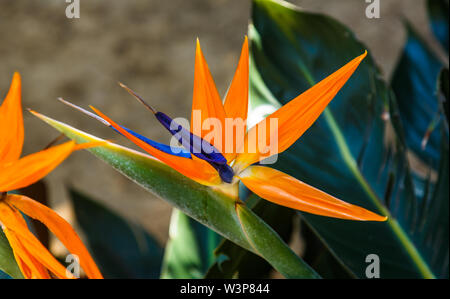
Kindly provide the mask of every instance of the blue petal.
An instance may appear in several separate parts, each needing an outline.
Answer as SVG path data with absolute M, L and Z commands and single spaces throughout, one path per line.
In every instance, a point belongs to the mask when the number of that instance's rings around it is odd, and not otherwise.
M 220 151 L 208 142 L 202 138 L 193 134 L 188 130 L 174 121 L 168 116 L 161 112 L 156 112 L 155 116 L 162 125 L 173 135 L 178 137 L 178 141 L 195 156 L 206 161 L 210 163 L 222 164 L 226 164 L 227 161 Z
M 187 150 L 181 147 L 178 147 L 174 148 L 168 145 L 157 142 L 147 138 L 125 127 L 121 126 L 121 128 L 122 128 L 137 138 L 157 149 L 168 154 L 186 158 L 191 158 L 191 153 Z M 120 132 L 115 129 L 116 128 L 110 127 L 117 132 L 122 135 Z

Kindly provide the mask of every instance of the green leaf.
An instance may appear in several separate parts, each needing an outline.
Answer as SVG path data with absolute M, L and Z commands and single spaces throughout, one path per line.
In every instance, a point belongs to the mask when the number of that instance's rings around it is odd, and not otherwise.
M 388 123 L 381 117 L 387 115 L 391 106 L 396 107 L 392 93 L 382 78 L 372 58 L 369 54 L 355 73 L 312 127 L 287 151 L 280 155 L 276 167 L 343 200 L 389 217 L 387 222 L 362 222 L 342 220 L 301 213 L 302 217 L 327 246 L 332 254 L 357 277 L 365 277 L 365 270 L 368 265 L 365 261 L 368 254 L 377 254 L 380 258 L 382 278 L 431 277 L 440 276 L 442 264 L 434 259 L 435 255 L 430 249 L 437 244 L 426 244 L 417 224 L 418 206 L 401 136 L 395 139 L 395 146 L 385 143 L 385 130 Z M 283 1 L 254 0 L 249 36 L 251 41 L 251 79 L 250 83 L 252 118 L 259 118 L 265 115 L 256 115 L 260 106 L 272 106 L 275 110 L 280 104 L 273 103 L 275 98 L 283 105 L 366 50 L 365 46 L 357 40 L 349 29 L 330 17 L 301 10 Z M 395 111 L 391 111 L 393 126 L 400 127 Z
M 159 278 L 162 258 L 162 249 L 156 242 L 144 229 L 137 225 L 127 221 L 102 205 L 77 191 L 70 189 L 70 195 L 72 200 L 77 221 L 86 236 L 91 253 L 100 270 L 105 278 Z
M 215 251 L 216 261 L 210 268 L 204 277 L 206 279 L 223 279 L 246 278 L 268 278 L 264 276 L 268 270 L 272 269 L 272 267 L 260 257 L 249 251 L 227 240 L 223 240 L 222 242 Z M 262 269 L 263 273 L 260 272 Z
M 4 272 L 0 270 L 0 279 L 11 279 L 13 278 Z
M 203 277 L 207 270 L 214 261 L 214 256 L 213 251 L 221 240 L 220 236 L 213 231 L 184 214 L 176 208 L 172 213 L 169 231 L 169 239 L 166 246 L 165 251 L 162 269 L 161 278 L 182 279 L 198 279 Z
M 449 0 L 428 0 L 427 3 L 429 19 L 431 24 L 431 28 L 434 34 L 438 40 L 448 53 L 449 49 Z
M 292 251 L 272 229 L 246 207 L 240 205 L 238 210 L 236 201 L 223 193 L 215 191 L 209 187 L 201 185 L 189 179 L 157 160 L 147 155 L 110 143 L 91 149 L 89 151 L 144 188 L 154 194 L 167 201 L 184 213 L 226 238 L 240 246 L 256 253 L 265 259 L 285 277 L 294 278 L 314 278 L 318 277 L 316 273 L 296 255 Z M 79 143 L 91 141 L 100 141 L 100 139 L 71 127 L 65 124 L 40 115 L 40 118 L 72 139 Z M 240 220 L 237 214 L 237 210 L 244 214 L 245 220 Z M 252 245 L 256 236 L 260 238 L 256 246 Z M 252 232 L 250 238 L 244 233 L 244 229 Z
M 449 267 L 448 263 L 449 255 L 449 172 L 449 151 L 448 136 L 445 132 L 444 126 L 441 126 L 441 132 L 443 140 L 447 139 L 447 142 L 441 142 L 441 160 L 438 175 L 438 179 L 435 186 L 434 191 L 429 201 L 425 203 L 424 213 L 420 223 L 420 227 L 424 241 L 429 244 L 428 249 L 433 258 L 433 267 L 440 278 L 449 278 Z
M 394 72 L 392 80 L 392 87 L 398 101 L 398 107 L 405 134 L 406 144 L 414 153 L 426 163 L 431 165 L 434 169 L 438 168 L 440 156 L 440 147 L 441 135 L 439 130 L 434 130 L 438 125 L 440 114 L 436 91 L 436 82 L 442 67 L 441 63 L 411 26 L 405 22 L 408 34 L 408 38 L 402 55 Z M 422 143 L 428 134 L 430 134 L 425 149 Z
M 355 278 L 354 274 L 334 256 L 332 255 L 330 251 L 319 237 L 315 234 L 313 230 L 309 228 L 308 223 L 302 220 L 301 225 L 301 236 L 305 247 L 302 256 L 305 261 L 315 269 L 320 276 L 326 279 L 346 279 Z
M 15 260 L 13 252 L 5 235 L 1 229 L 0 230 L 0 274 L 2 271 L 13 278 L 23 278 L 23 276 Z
M 443 111 L 446 118 L 447 127 L 448 129 L 449 117 L 449 69 L 447 68 L 442 70 L 439 76 L 437 87 L 438 91 L 438 97 L 439 97 L 442 108 Z

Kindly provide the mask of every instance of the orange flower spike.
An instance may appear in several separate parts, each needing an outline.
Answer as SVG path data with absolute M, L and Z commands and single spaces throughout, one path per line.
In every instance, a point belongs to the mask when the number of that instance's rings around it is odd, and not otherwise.
M 206 120 L 217 119 L 220 123 L 223 131 L 226 114 L 223 105 L 210 71 L 201 49 L 199 40 L 197 38 L 195 65 L 193 98 L 191 120 L 191 132 L 200 137 L 205 137 L 211 130 L 202 130 L 202 127 Z M 224 132 L 222 131 L 222 140 L 206 140 L 223 152 L 223 142 Z M 197 113 L 201 111 L 201 118 L 196 121 L 195 113 Z M 213 130 L 214 128 L 213 123 L 211 125 Z
M 235 74 L 226 96 L 224 103 L 224 107 L 227 118 L 237 122 L 237 123 L 242 120 L 243 124 L 242 128 L 238 127 L 238 130 L 246 131 L 246 123 L 248 111 L 249 78 L 249 54 L 248 39 L 246 36 L 242 47 L 241 54 Z M 235 158 L 237 150 L 242 146 L 240 138 L 233 131 L 232 140 L 232 152 L 229 151 L 226 143 L 230 141 L 225 136 L 223 145 L 224 151 L 224 155 L 230 163 Z M 226 127 L 225 123 L 225 134 L 231 134 L 230 127 Z
M 35 278 L 40 279 L 47 279 L 51 278 L 46 268 L 41 264 L 25 249 L 23 245 L 14 233 L 14 232 L 6 228 L 3 229 L 3 230 L 13 251 L 16 261 L 24 277 L 24 278 L 31 279 Z
M 308 128 L 313 124 L 330 102 L 344 85 L 367 55 L 367 51 L 354 59 L 338 70 L 315 85 L 267 117 L 262 121 L 250 129 L 246 136 L 243 152 L 237 156 L 236 161 L 237 167 L 242 170 L 248 166 L 263 159 L 269 157 L 257 151 L 250 153 L 248 152 L 249 144 L 249 140 L 248 136 L 257 135 L 261 125 L 266 127 L 266 141 L 271 140 L 269 135 L 273 133 L 270 127 L 270 119 L 276 119 L 278 123 L 278 148 L 276 153 L 281 153 L 292 145 L 295 141 L 299 139 Z
M 8 93 L 0 108 L 0 163 L 7 163 L 16 160 L 20 157 L 22 149 L 24 138 L 23 117 L 21 103 L 21 76 L 16 72 L 13 77 L 11 85 Z
M 45 176 L 61 163 L 64 160 L 76 149 L 76 145 L 74 141 L 70 141 L 61 145 L 55 146 L 43 151 L 35 153 L 5 165 L 0 165 L 0 192 L 3 192 L 23 188 L 36 182 Z
M 50 278 L 49 274 L 46 268 L 41 264 L 26 250 L 24 246 L 20 240 L 13 231 L 3 226 L 3 230 L 9 242 L 18 265 L 25 278 L 40 278 L 45 279 Z M 27 227 L 27 225 L 21 214 L 17 212 L 17 210 L 9 206 L 4 207 L 0 207 L 0 211 L 3 209 L 5 215 L 5 210 L 15 217 L 20 224 L 16 226 L 16 228 Z M 1 220 L 1 213 L 0 215 L 0 222 Z
M 82 242 L 71 226 L 65 220 L 52 210 L 45 206 L 31 199 L 24 196 L 12 195 L 8 195 L 6 202 L 32 218 L 38 220 L 48 227 L 51 232 L 56 236 L 71 253 L 76 255 L 79 257 L 80 265 L 84 270 L 88 277 L 94 279 L 103 278 L 95 263 L 89 253 L 84 246 Z
M 30 257 L 31 256 L 43 266 L 48 269 L 59 278 L 67 278 L 65 267 L 60 264 L 37 239 L 29 230 L 27 226 L 23 223 L 23 219 L 19 212 L 5 203 L 0 203 L 0 220 L 7 229 L 12 232 L 16 238 L 15 241 L 18 241 L 22 247 L 20 251 L 14 253 L 19 255 L 22 260 L 27 263 L 26 266 L 30 267 L 31 272 L 37 274 L 35 271 L 39 271 L 38 267 L 33 270 L 33 266 Z M 13 244 L 17 245 L 18 244 L 13 241 Z M 27 276 L 27 273 L 22 273 L 26 276 Z M 40 278 L 40 274 L 37 278 Z
M 245 121 L 247 119 L 248 107 L 249 74 L 249 52 L 248 39 L 246 36 L 242 47 L 241 54 L 235 74 L 224 101 L 224 107 L 227 117 L 233 119 L 240 118 Z
M 269 201 L 291 208 L 318 215 L 337 218 L 353 220 L 378 221 L 384 221 L 388 218 L 378 215 L 360 207 L 342 201 L 326 193 L 308 185 L 280 171 L 268 167 L 260 166 L 250 166 L 241 173 L 239 177 L 244 184 L 253 192 Z
M 110 125 L 127 138 L 154 157 L 160 160 L 182 174 L 193 180 L 205 185 L 216 185 L 220 183 L 220 178 L 215 169 L 203 160 L 197 159 L 191 159 L 165 153 L 159 150 L 131 134 L 97 109 L 91 106 L 90 108 L 96 112 L 100 117 L 107 121 Z
M 79 238 L 67 222 L 50 209 L 28 198 L 7 194 L 7 192 L 25 187 L 36 182 L 41 179 L 54 169 L 74 151 L 100 145 L 105 141 L 80 144 L 70 141 L 60 145 L 20 158 L 24 139 L 23 120 L 21 101 L 21 82 L 19 73 L 15 73 L 7 96 L 0 107 L 0 224 L 12 248 L 14 256 L 22 273 L 25 278 L 50 278 L 48 270 L 58 277 L 63 278 L 74 278 L 67 277 L 66 270 L 39 241 L 30 231 L 20 211 L 46 224 L 50 229 L 67 247 L 73 253 L 78 255 L 82 266 L 89 278 L 98 278 L 102 277 L 97 267 Z
M 273 130 L 270 126 L 270 119 L 278 120 L 278 147 L 277 152 L 271 154 L 281 153 L 294 143 L 314 122 L 350 77 L 367 54 L 366 53 L 354 59 L 343 67 L 276 111 L 248 131 L 244 145 L 244 152 L 238 155 L 235 161 L 234 168 L 243 184 L 255 193 L 265 199 L 284 206 L 318 215 L 343 219 L 366 221 L 385 221 L 388 217 L 381 216 L 362 208 L 342 201 L 328 194 L 306 184 L 280 171 L 265 166 L 248 166 L 269 156 L 257 151 L 253 153 L 246 152 L 251 134 L 258 134 L 261 126 L 265 126 L 266 140 L 270 140 Z

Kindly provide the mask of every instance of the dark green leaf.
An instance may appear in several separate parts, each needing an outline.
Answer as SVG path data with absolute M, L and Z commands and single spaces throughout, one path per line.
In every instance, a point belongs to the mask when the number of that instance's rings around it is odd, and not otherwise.
M 202 278 L 208 269 L 214 261 L 214 256 L 213 251 L 220 242 L 221 237 L 213 231 L 189 217 L 177 209 L 174 209 L 171 218 L 169 233 L 169 239 L 166 245 L 162 269 L 161 278 L 194 279 Z
M 431 165 L 434 169 L 438 169 L 440 154 L 440 144 L 441 136 L 439 130 L 435 130 L 440 117 L 439 108 L 436 91 L 436 81 L 440 72 L 442 65 L 420 37 L 409 24 L 405 23 L 408 34 L 408 38 L 402 55 L 393 75 L 392 82 L 392 87 L 395 93 L 398 103 L 398 107 L 404 130 L 407 146 L 419 157 L 426 163 Z M 428 138 L 425 148 L 423 142 Z
M 4 272 L 0 270 L 0 279 L 11 279 L 13 278 Z
M 381 277 L 436 277 L 441 273 L 432 255 L 428 255 L 424 244 L 421 240 L 422 234 L 416 233 L 418 208 L 404 147 L 399 136 L 394 147 L 385 143 L 386 116 L 391 106 L 395 107 L 395 101 L 388 87 L 381 77 L 373 60 L 369 55 L 314 125 L 287 151 L 280 155 L 277 167 L 290 174 L 341 199 L 389 217 L 385 223 L 348 221 L 301 213 L 312 229 L 324 242 L 334 256 L 358 277 L 364 277 L 367 264 L 365 260 L 369 254 L 378 254 L 381 264 Z M 274 98 L 283 105 L 355 57 L 363 53 L 366 47 L 356 39 L 350 30 L 332 18 L 300 10 L 285 2 L 264 0 L 253 0 L 253 23 L 250 27 L 252 69 L 251 74 L 251 107 L 255 114 L 262 105 L 277 107 Z M 398 118 L 393 115 L 392 122 L 399 127 Z
M 449 116 L 449 69 L 447 68 L 442 70 L 439 76 L 438 85 L 438 96 L 440 100 L 441 105 L 445 115 L 447 123 L 447 128 L 448 130 Z
M 354 274 L 334 256 L 332 255 L 330 251 L 324 243 L 312 229 L 308 225 L 307 221 L 301 221 L 301 235 L 305 248 L 302 256 L 304 260 L 316 270 L 320 276 L 326 279 L 346 279 L 355 278 Z
M 434 34 L 441 44 L 445 49 L 448 54 L 449 48 L 449 0 L 428 0 L 427 2 L 429 19 L 430 17 L 431 28 Z
M 431 256 L 433 268 L 440 278 L 448 278 L 449 274 L 449 201 L 449 145 L 448 142 L 441 142 L 441 159 L 437 182 L 429 202 L 426 202 L 425 209 L 426 212 L 420 222 L 420 228 L 423 241 L 426 245 L 427 255 Z M 447 137 L 444 126 L 441 126 L 441 133 L 444 141 Z
M 74 190 L 70 190 L 71 198 L 73 202 L 76 218 L 79 224 L 86 236 L 91 253 L 105 278 L 159 278 L 162 258 L 162 249 L 149 234 L 140 227 L 135 224 L 130 223 L 113 212 L 82 194 Z
M 206 274 L 204 278 L 209 279 L 228 279 L 239 278 L 256 279 L 267 278 L 268 272 L 273 268 L 265 260 L 249 251 L 242 248 L 227 240 L 224 240 L 217 248 L 215 252 L 216 258 L 215 262 Z

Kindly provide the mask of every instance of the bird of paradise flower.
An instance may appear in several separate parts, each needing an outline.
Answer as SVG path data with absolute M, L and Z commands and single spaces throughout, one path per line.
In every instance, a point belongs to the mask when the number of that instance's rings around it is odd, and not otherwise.
M 21 99 L 21 76 L 15 72 L 9 91 L 0 108 L 0 224 L 11 247 L 15 258 L 21 272 L 25 278 L 52 278 L 51 274 L 59 278 L 75 278 L 40 242 L 29 229 L 26 222 L 21 213 L 41 222 L 59 239 L 72 254 L 78 256 L 80 265 L 89 278 L 103 278 L 92 258 L 73 228 L 61 217 L 51 209 L 25 196 L 13 194 L 8 194 L 8 192 L 28 186 L 40 180 L 55 168 L 74 151 L 99 145 L 99 143 L 92 143 L 76 144 L 73 140 L 24 157 L 20 158 L 24 139 L 24 132 Z
M 148 105 L 133 91 L 122 85 L 149 108 L 160 122 L 174 135 L 178 136 L 180 143 L 185 139 L 189 141 L 183 150 L 175 150 L 171 147 L 153 141 L 118 124 L 97 109 L 90 107 L 98 114 L 96 115 L 63 100 L 67 104 L 95 118 L 124 136 L 148 153 L 185 176 L 197 182 L 228 194 L 239 203 L 238 184 L 239 180 L 254 193 L 267 200 L 283 206 L 314 214 L 350 220 L 371 221 L 385 221 L 387 217 L 376 214 L 361 207 L 347 203 L 275 169 L 258 164 L 269 156 L 258 149 L 250 151 L 250 136 L 256 136 L 265 125 L 267 130 L 262 130 L 267 135 L 265 140 L 269 140 L 273 131 L 270 127 L 270 120 L 274 119 L 278 120 L 278 141 L 276 151 L 269 154 L 280 154 L 292 145 L 312 125 L 329 103 L 352 75 L 367 54 L 365 52 L 282 107 L 248 130 L 242 142 L 235 140 L 231 151 L 222 153 L 215 148 L 216 143 L 222 144 L 224 140 L 213 140 L 209 143 L 202 138 L 208 133 L 203 131 L 200 136 L 194 135 L 191 122 L 191 131 L 175 123 L 175 130 L 171 118 Z M 192 115 L 194 119 L 194 111 L 201 111 L 202 122 L 209 118 L 217 119 L 224 125 L 226 118 L 246 120 L 248 107 L 249 65 L 248 41 L 246 37 L 236 72 L 223 103 L 216 88 L 198 41 L 196 52 Z M 195 150 L 198 142 L 207 145 L 212 151 Z M 45 116 L 34 114 L 45 120 Z

